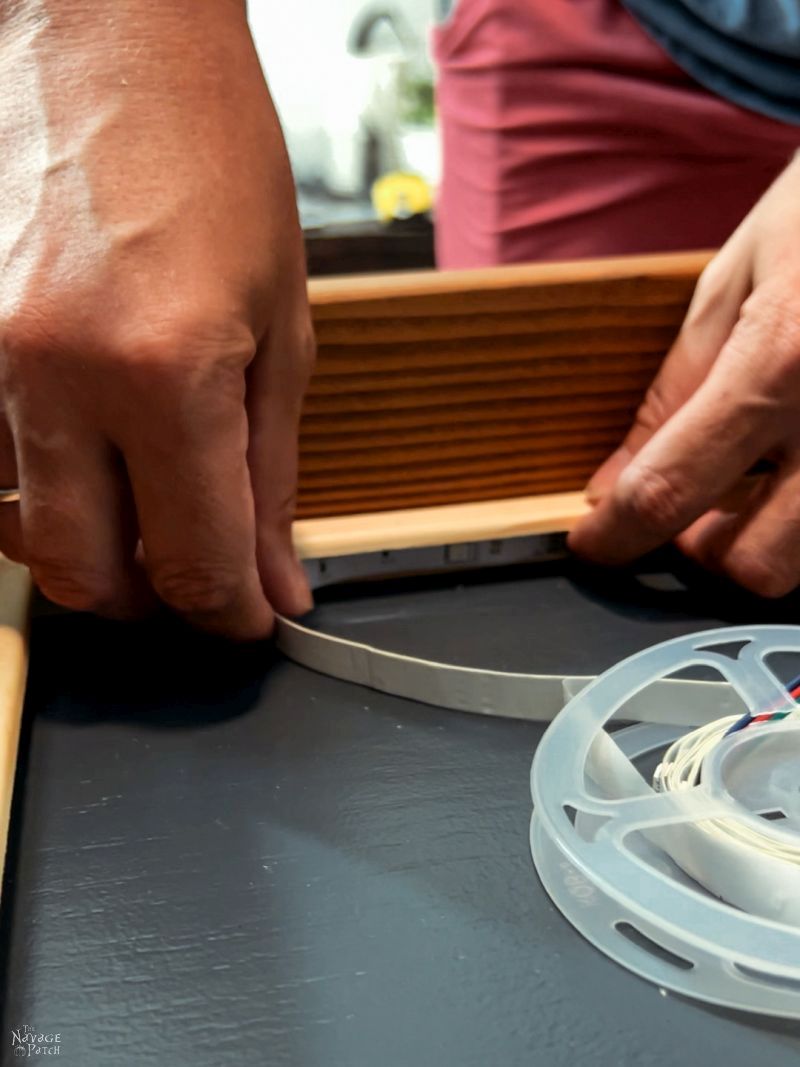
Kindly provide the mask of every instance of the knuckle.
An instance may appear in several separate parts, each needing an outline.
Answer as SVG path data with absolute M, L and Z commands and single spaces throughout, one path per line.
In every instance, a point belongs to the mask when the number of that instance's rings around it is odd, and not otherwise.
M 707 265 L 699 275 L 690 304 L 681 329 L 681 333 L 690 337 L 703 327 L 709 319 L 716 315 L 721 301 L 723 301 L 730 284 L 730 271 L 726 262 L 719 256 L 715 256 Z
M 309 320 L 305 325 L 298 329 L 293 330 L 287 338 L 287 343 L 274 350 L 270 355 L 271 362 L 270 377 L 290 401 L 301 399 L 307 387 L 315 366 L 317 353 L 315 336 Z
M 714 256 L 701 272 L 695 286 L 693 303 L 695 302 L 702 307 L 714 303 L 716 299 L 725 289 L 728 283 L 728 272 L 720 256 Z
M 241 582 L 239 575 L 223 566 L 204 563 L 178 562 L 165 562 L 154 568 L 150 576 L 153 587 L 159 598 L 182 615 L 217 615 L 231 607 L 236 600 L 240 590 Z
M 316 361 L 316 344 L 313 334 L 309 337 L 303 336 L 295 346 L 291 367 L 289 372 L 288 395 L 287 399 L 296 416 L 299 417 L 304 397 L 312 377 Z
M 684 524 L 688 485 L 675 475 L 670 475 L 641 464 L 636 464 L 623 471 L 618 484 L 620 492 L 634 520 L 649 530 L 671 533 L 678 532 Z
M 645 432 L 649 438 L 670 416 L 672 409 L 668 398 L 664 393 L 661 382 L 657 379 L 649 388 L 642 403 L 636 413 L 634 420 L 634 428 Z
M 136 390 L 162 390 L 170 395 L 190 393 L 194 390 L 243 391 L 243 372 L 256 353 L 256 340 L 238 311 L 210 301 L 184 301 L 147 315 L 131 316 L 106 328 L 102 336 L 76 336 L 75 318 L 70 311 L 33 300 L 5 316 L 0 324 L 1 376 L 12 383 L 49 375 L 65 360 L 73 364 L 75 355 L 79 353 L 82 367 L 94 370 L 103 378 L 109 372 L 118 381 Z
M 56 604 L 74 611 L 104 614 L 112 610 L 115 599 L 115 590 L 106 576 L 67 559 L 33 553 L 26 553 L 26 559 L 34 581 L 44 595 Z
M 800 303 L 797 296 L 800 291 L 800 280 L 795 279 L 792 285 L 788 285 L 782 280 L 780 285 L 765 285 L 756 289 L 742 305 L 740 318 L 733 332 L 732 341 L 742 351 L 750 351 L 762 374 L 764 369 L 762 362 L 765 352 L 769 352 L 768 377 L 776 381 L 785 381 L 786 375 L 797 375 L 800 370 Z
M 797 586 L 800 576 L 790 570 L 777 559 L 765 557 L 751 550 L 739 549 L 729 553 L 724 563 L 724 570 L 732 580 L 746 589 L 763 597 L 777 598 L 787 595 Z
M 113 354 L 117 363 L 126 371 L 134 383 L 143 383 L 149 387 L 156 381 L 168 387 L 175 386 L 184 391 L 210 385 L 216 388 L 226 380 L 234 377 L 238 380 L 255 353 L 256 345 L 252 332 L 232 318 L 186 314 L 173 314 L 149 321 L 145 327 L 140 325 L 122 332 L 116 339 Z
M 40 311 L 25 307 L 4 318 L 1 331 L 4 379 L 11 382 L 22 373 L 28 376 L 35 372 L 40 365 L 50 362 L 54 354 L 60 350 L 59 341 L 52 329 L 48 327 L 48 318 Z

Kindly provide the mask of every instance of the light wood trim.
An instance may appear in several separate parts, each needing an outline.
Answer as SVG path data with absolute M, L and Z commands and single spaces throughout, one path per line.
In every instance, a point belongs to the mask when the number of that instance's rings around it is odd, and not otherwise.
M 682 322 L 695 282 L 711 253 L 700 252 L 555 264 L 524 265 L 463 272 L 421 272 L 312 280 L 309 290 L 319 352 L 301 420 L 298 519 L 362 513 L 579 489 L 621 438 Z
M 365 515 L 345 515 L 297 521 L 294 525 L 294 541 L 301 558 L 314 559 L 373 552 L 442 545 L 568 531 L 589 509 L 583 493 L 573 492 L 433 507 L 369 513 Z
M 28 662 L 28 624 L 32 587 L 28 569 L 0 558 L 0 888 L 2 881 L 9 828 L 9 823 Z

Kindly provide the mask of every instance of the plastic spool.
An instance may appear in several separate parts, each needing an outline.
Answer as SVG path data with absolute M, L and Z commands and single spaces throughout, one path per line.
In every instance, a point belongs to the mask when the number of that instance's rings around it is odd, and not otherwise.
M 720 673 L 741 699 L 741 709 L 755 713 L 787 703 L 786 689 L 765 658 L 777 653 L 800 653 L 800 627 L 757 626 L 714 630 L 669 641 L 622 661 L 573 697 L 547 730 L 533 761 L 531 781 L 534 809 L 531 825 L 531 850 L 540 879 L 556 905 L 582 935 L 621 965 L 667 989 L 719 1005 L 776 1016 L 800 1017 L 800 718 L 749 727 L 717 742 L 704 758 L 700 784 L 663 793 L 651 785 L 654 766 L 672 742 L 731 710 L 692 707 L 692 694 L 676 712 L 676 726 L 643 723 L 608 732 L 605 725 L 625 719 L 625 704 L 633 697 L 644 707 L 647 686 L 688 667 L 702 666 Z

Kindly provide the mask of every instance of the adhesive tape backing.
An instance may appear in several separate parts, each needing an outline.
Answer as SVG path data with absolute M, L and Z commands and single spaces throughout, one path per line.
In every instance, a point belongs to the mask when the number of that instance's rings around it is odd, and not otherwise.
M 615 721 L 628 719 L 630 699 L 646 705 L 648 691 L 667 676 L 689 668 L 711 668 L 725 679 L 750 714 L 787 704 L 787 692 L 768 659 L 777 653 L 800 653 L 800 627 L 725 628 L 675 639 L 630 657 L 599 677 L 572 699 L 549 727 L 535 754 L 531 774 L 532 799 L 531 848 L 538 875 L 555 904 L 586 938 L 619 963 L 664 988 L 720 1005 L 778 1016 L 800 1018 L 800 728 L 797 717 L 753 727 L 722 737 L 706 757 L 698 783 L 662 793 L 648 781 L 648 766 L 677 739 L 725 713 L 693 704 L 692 697 L 676 714 L 676 726 L 642 724 L 613 731 Z M 752 847 L 751 841 L 767 842 L 770 848 Z

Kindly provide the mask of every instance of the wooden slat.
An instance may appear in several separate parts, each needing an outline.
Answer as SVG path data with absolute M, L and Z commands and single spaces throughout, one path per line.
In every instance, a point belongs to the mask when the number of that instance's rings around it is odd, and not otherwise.
M 441 545 L 567 531 L 589 510 L 582 493 L 562 493 L 489 502 L 372 513 L 364 522 L 364 516 L 343 516 L 297 521 L 294 526 L 295 545 L 301 558 L 323 558 L 388 550 Z
M 353 317 L 379 319 L 395 312 L 403 317 L 421 315 L 443 318 L 463 311 L 496 313 L 575 307 L 590 308 L 596 304 L 621 304 L 633 307 L 681 303 L 687 280 L 692 284 L 713 253 L 697 252 L 500 267 L 466 271 L 428 271 L 311 280 L 308 290 L 319 322 Z
M 576 491 L 585 485 L 587 478 L 584 464 L 575 469 L 566 466 L 539 473 L 532 477 L 505 474 L 502 478 L 492 477 L 481 479 L 472 476 L 466 481 L 445 483 L 435 482 L 405 490 L 393 487 L 383 492 L 372 490 L 367 493 L 352 490 L 342 490 L 309 494 L 315 509 L 322 516 L 332 516 L 338 514 L 362 514 L 367 522 L 367 513 L 375 510 L 402 509 L 420 506 L 479 501 L 498 500 L 519 495 L 524 487 L 532 487 L 533 494 L 549 494 L 562 491 L 563 484 L 571 485 L 571 491 Z
M 309 289 L 319 347 L 318 365 L 306 399 L 301 429 L 299 517 L 382 510 L 578 488 L 620 440 L 684 316 L 698 274 L 708 260 L 709 253 L 687 254 L 501 268 L 467 272 L 435 272 L 312 280 Z
M 357 330 L 353 329 L 352 320 L 318 319 L 317 334 L 319 342 L 327 346 L 343 345 L 347 347 L 369 345 L 376 343 L 402 343 L 448 339 L 462 334 L 474 337 L 491 337 L 526 333 L 532 330 L 543 333 L 554 333 L 573 329 L 581 325 L 612 328 L 627 324 L 636 326 L 671 327 L 684 304 L 679 299 L 675 304 L 625 305 L 588 307 L 574 306 L 563 309 L 537 309 L 535 323 L 531 320 L 530 309 L 518 312 L 505 311 L 502 315 L 476 313 L 465 315 L 454 312 L 445 318 L 404 316 L 361 320 Z
M 463 317 L 460 326 L 461 334 L 455 332 L 455 324 L 447 320 L 438 325 L 452 327 L 449 337 L 421 337 L 410 340 L 372 340 L 365 347 L 360 337 L 349 343 L 325 344 L 326 372 L 339 377 L 348 373 L 359 375 L 370 369 L 374 372 L 404 370 L 410 358 L 426 367 L 453 367 L 453 356 L 458 356 L 461 366 L 485 363 L 488 355 L 495 361 L 520 359 L 535 341 L 538 358 L 557 357 L 573 361 L 585 358 L 586 353 L 581 349 L 575 350 L 574 339 L 582 333 L 575 322 L 557 330 L 539 330 L 539 313 L 529 314 L 527 329 L 520 323 L 515 331 L 503 331 L 505 318 L 497 316 L 493 333 L 473 333 L 471 319 Z M 592 353 L 599 355 L 627 352 L 645 352 L 662 351 L 671 340 L 676 310 L 671 308 L 672 322 L 644 326 L 638 323 L 592 326 L 593 336 Z M 380 349 L 380 366 L 373 367 L 370 357 L 372 349 Z
M 0 557 L 0 888 L 2 883 L 8 832 L 28 660 L 27 643 L 28 618 L 32 587 L 28 570 Z
M 466 430 L 471 433 L 479 433 L 479 427 L 504 427 L 514 425 L 524 434 L 542 418 L 553 416 L 565 420 L 565 425 L 571 426 L 573 416 L 583 415 L 592 419 L 596 413 L 605 416 L 616 411 L 620 418 L 627 418 L 635 408 L 635 401 L 626 393 L 612 393 L 591 396 L 571 395 L 564 397 L 527 397 L 496 402 L 483 400 L 473 405 L 466 404 L 459 407 L 448 405 L 443 397 L 439 407 L 419 407 L 412 410 L 374 411 L 365 410 L 340 414 L 334 423 L 326 417 L 314 418 L 306 412 L 301 429 L 301 452 L 307 438 L 317 442 L 346 435 L 351 441 L 372 441 L 372 434 L 384 431 L 397 435 L 395 439 L 402 445 L 409 431 L 436 429 L 461 434 Z
M 463 383 L 443 381 L 430 388 L 408 381 L 408 377 L 399 374 L 395 390 L 342 391 L 336 394 L 316 395 L 312 388 L 305 405 L 308 416 L 345 414 L 352 412 L 384 410 L 416 410 L 422 406 L 443 409 L 445 419 L 447 410 L 462 405 L 483 404 L 488 401 L 506 402 L 520 399 L 569 398 L 576 396 L 591 396 L 608 392 L 641 395 L 659 362 L 657 356 L 648 367 L 635 366 L 629 370 L 600 371 L 583 375 L 578 371 L 572 375 L 551 374 L 539 379 L 526 377 L 508 380 L 498 377 L 490 363 L 486 367 L 485 380 Z
M 481 453 L 488 447 L 492 449 L 517 448 L 520 433 L 539 439 L 549 439 L 554 436 L 574 440 L 575 433 L 579 432 L 589 437 L 615 432 L 621 418 L 626 418 L 630 411 L 613 407 L 595 412 L 573 412 L 568 416 L 539 412 L 533 422 L 530 418 L 474 419 L 465 426 L 436 424 L 417 426 L 405 426 L 403 430 L 403 451 L 422 445 L 428 448 L 432 443 L 438 446 L 437 455 L 450 445 L 467 450 L 473 448 Z M 395 427 L 382 429 L 371 428 L 368 434 L 343 432 L 317 436 L 310 432 L 305 433 L 301 442 L 302 461 L 310 470 L 319 458 L 345 454 L 354 462 L 367 462 L 370 454 L 380 450 L 390 454 L 399 441 Z
M 616 441 L 616 434 L 601 429 L 581 436 L 578 440 L 568 431 L 533 435 L 527 447 L 513 436 L 494 438 L 458 440 L 438 445 L 438 459 L 443 462 L 471 458 L 475 463 L 488 457 L 506 464 L 516 459 L 528 463 L 532 458 L 554 452 L 563 455 L 566 451 L 577 447 L 594 451 L 597 447 L 610 448 Z M 380 471 L 384 477 L 393 477 L 397 468 L 413 468 L 418 460 L 424 462 L 429 454 L 428 446 L 409 445 L 401 450 L 397 448 L 375 448 L 364 451 L 350 450 L 332 450 L 306 454 L 304 458 L 304 484 L 312 485 L 314 476 L 324 471 L 326 481 L 330 482 L 332 475 L 349 471 Z
M 581 446 L 572 445 L 507 454 L 492 452 L 472 458 L 468 471 L 464 470 L 463 455 L 448 459 L 440 457 L 435 471 L 425 473 L 409 463 L 401 464 L 395 454 L 395 465 L 387 469 L 381 465 L 352 465 L 335 470 L 335 483 L 338 488 L 373 486 L 383 490 L 389 477 L 395 486 L 427 483 L 434 484 L 443 480 L 448 483 L 486 476 L 520 475 L 527 478 L 533 460 L 539 457 L 546 459 L 548 466 L 577 466 L 591 460 L 595 450 L 592 444 Z M 332 480 L 331 468 L 311 472 L 305 471 L 301 484 L 303 488 L 329 490 Z
M 577 374 L 582 380 L 639 372 L 650 374 L 661 358 L 672 337 L 665 337 L 663 346 L 644 350 L 626 350 L 622 347 L 612 351 L 563 357 L 538 354 L 536 360 L 530 358 L 530 342 L 522 343 L 514 353 L 504 348 L 486 347 L 477 359 L 464 342 L 463 352 L 455 345 L 448 361 L 437 365 L 425 364 L 412 352 L 403 364 L 392 367 L 388 359 L 377 368 L 365 368 L 359 374 L 330 374 L 330 366 L 326 367 L 326 373 L 315 376 L 310 394 L 314 397 L 341 396 L 344 384 L 348 394 L 368 394 L 396 391 L 398 380 L 402 380 L 404 390 L 432 391 L 439 395 L 442 387 L 481 385 L 487 381 L 487 367 L 491 367 L 492 384 L 534 382 L 550 379 L 575 381 Z

